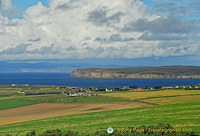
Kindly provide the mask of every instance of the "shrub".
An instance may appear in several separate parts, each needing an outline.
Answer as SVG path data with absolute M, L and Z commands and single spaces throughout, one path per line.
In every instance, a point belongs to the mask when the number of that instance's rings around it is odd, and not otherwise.
M 78 132 L 68 131 L 64 132 L 63 131 L 62 136 L 78 136 Z
M 36 134 L 35 130 L 31 130 L 33 131 L 27 133 L 26 136 L 36 136 Z
M 43 133 L 39 136 L 62 136 L 62 131 L 58 129 L 54 130 L 47 130 Z
M 136 86 L 130 86 L 130 88 L 135 89 L 139 88 Z
M 163 87 L 161 86 L 155 86 L 152 88 L 157 89 L 161 89 Z

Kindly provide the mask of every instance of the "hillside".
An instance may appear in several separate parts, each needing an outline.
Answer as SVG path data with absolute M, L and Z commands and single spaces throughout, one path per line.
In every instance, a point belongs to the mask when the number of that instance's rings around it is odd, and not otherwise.
M 163 66 L 159 67 L 141 67 L 123 68 L 86 68 L 78 69 L 72 72 L 71 76 L 73 77 L 88 78 L 117 78 L 115 79 L 124 78 L 200 78 L 200 66 Z

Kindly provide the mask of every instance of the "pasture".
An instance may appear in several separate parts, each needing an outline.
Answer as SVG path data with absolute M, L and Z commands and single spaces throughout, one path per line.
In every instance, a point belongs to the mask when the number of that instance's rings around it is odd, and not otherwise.
M 88 96 L 90 97 L 86 96 L 72 97 L 65 95 L 40 95 L 42 96 L 38 96 L 22 97 L 23 99 L 35 101 L 43 103 L 63 103 L 67 104 L 72 103 L 105 103 L 122 102 L 133 102 L 129 99 L 125 98 L 119 98 L 104 96 Z
M 136 102 L 134 103 L 130 103 L 124 102 L 126 103 L 118 103 L 92 104 L 68 104 L 44 103 L 27 106 L 16 108 L 5 110 L 0 111 L 0 125 L 10 124 L 14 123 L 40 119 L 54 117 L 59 116 L 76 114 L 94 112 L 104 111 L 115 110 L 124 109 L 141 107 L 148 106 L 150 106 L 148 104 Z
M 64 94 L 51 94 L 33 95 L 17 94 L 16 92 L 23 87 L 21 86 L 10 87 L 5 85 L 0 87 L 0 135 L 9 134 L 19 135 L 24 135 L 28 132 L 34 129 L 39 133 L 41 133 L 49 129 L 56 129 L 78 131 L 84 134 L 95 132 L 102 129 L 104 130 L 108 127 L 118 128 L 137 127 L 143 125 L 155 125 L 159 123 L 170 123 L 174 128 L 191 129 L 200 134 L 200 90 L 169 89 L 155 90 L 150 90 L 114 92 L 97 92 L 99 96 L 87 96 L 71 97 Z M 63 92 L 63 90 L 56 90 L 54 86 L 34 86 L 22 88 L 27 92 Z
M 146 107 L 137 108 L 131 109 L 127 109 L 108 111 L 97 112 L 63 116 L 45 119 L 32 121 L 23 122 L 15 124 L 4 125 L 0 126 L 0 134 L 4 134 L 8 133 L 13 134 L 24 135 L 25 133 L 34 129 L 39 133 L 41 133 L 46 130 L 51 129 L 71 130 L 78 131 L 82 133 L 91 133 L 101 129 L 105 130 L 110 126 L 114 128 L 114 129 L 119 128 L 135 127 L 143 125 L 151 125 L 161 123 L 169 123 L 175 128 L 187 129 L 191 129 L 200 135 L 200 102 L 188 102 L 186 103 L 173 104 L 165 105 L 161 105 Z
M 38 102 L 33 101 L 29 100 L 17 99 L 7 99 L 3 100 L 0 100 L 0 110 L 3 110 L 13 108 L 20 107 L 28 105 L 37 104 Z
M 193 90 L 175 89 L 168 89 L 164 90 L 159 90 L 141 91 L 131 91 L 127 92 L 109 93 L 103 93 L 99 95 L 104 96 L 120 98 L 126 98 L 130 99 L 134 101 L 138 101 L 147 102 L 153 104 L 171 104 L 183 102 L 190 101 L 200 101 L 200 90 Z

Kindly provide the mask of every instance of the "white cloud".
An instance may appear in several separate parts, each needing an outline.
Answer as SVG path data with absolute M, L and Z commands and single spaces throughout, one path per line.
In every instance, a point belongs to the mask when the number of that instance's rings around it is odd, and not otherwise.
M 195 42 L 188 38 L 193 29 L 190 24 L 168 17 L 161 17 L 157 15 L 148 13 L 146 10 L 146 6 L 139 0 L 120 0 L 116 1 L 110 0 L 101 0 L 97 1 L 93 0 L 78 0 L 74 1 L 68 0 L 51 0 L 49 7 L 44 7 L 40 1 L 37 5 L 28 8 L 23 14 L 24 19 L 14 19 L 10 20 L 6 17 L 2 15 L 4 11 L 0 11 L 0 59 L 41 59 L 64 58 L 137 58 L 155 56 L 177 56 L 195 54 L 199 47 Z M 176 26 L 172 24 L 176 22 Z M 158 30 L 162 30 L 161 34 Z
M 0 14 L 4 15 L 2 16 L 7 16 L 8 17 L 14 15 L 16 11 L 12 6 L 11 0 L 0 0 Z

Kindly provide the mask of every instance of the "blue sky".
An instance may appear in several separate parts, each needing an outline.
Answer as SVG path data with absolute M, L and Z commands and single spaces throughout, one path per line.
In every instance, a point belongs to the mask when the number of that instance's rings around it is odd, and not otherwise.
M 30 7 L 31 6 L 36 5 L 38 1 L 43 2 L 41 3 L 45 6 L 48 6 L 49 2 L 49 0 L 28 0 L 24 1 L 20 0 L 12 0 L 12 2 L 13 6 L 17 8 L 18 10 L 23 11 Z M 151 6 L 155 6 L 156 4 L 156 2 L 152 0 L 142 0 L 146 5 Z M 20 13 L 18 13 L 18 17 L 19 15 L 21 17 Z
M 124 63 L 125 66 L 135 66 L 174 65 L 200 65 L 200 32 L 200 4 L 199 0 L 118 0 L 116 3 L 111 0 L 101 0 L 97 1 L 91 0 L 51 0 L 51 5 L 49 0 L 0 0 L 0 61 L 34 63 L 36 62 L 63 63 L 67 60 L 71 65 L 76 59 L 82 66 L 82 62 L 86 62 L 90 61 L 91 65 L 97 66 L 98 60 L 103 64 L 103 60 L 108 59 L 105 62 L 106 67 L 113 66 L 117 67 Z
M 45 6 L 48 6 L 49 0 L 24 0 L 26 1 L 18 0 L 12 0 L 13 5 L 19 9 L 24 11 L 25 10 L 29 7 L 37 4 L 38 1 L 42 2 Z
M 17 11 L 15 15 L 14 13 L 14 17 L 13 15 L 12 18 L 23 18 L 22 13 L 23 15 L 23 11 L 24 11 L 28 8 L 32 6 L 37 4 L 39 1 L 43 3 L 43 5 L 48 6 L 49 2 L 49 0 L 24 0 L 26 1 L 20 0 L 12 0 L 13 7 L 16 8 Z

